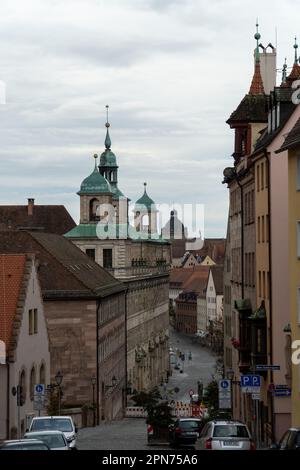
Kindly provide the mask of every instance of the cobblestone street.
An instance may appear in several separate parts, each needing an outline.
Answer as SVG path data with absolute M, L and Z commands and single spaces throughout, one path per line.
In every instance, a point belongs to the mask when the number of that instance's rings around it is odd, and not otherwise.
M 178 386 L 179 392 L 173 396 L 176 401 L 189 402 L 189 391 L 192 390 L 197 394 L 197 381 L 201 380 L 205 386 L 216 373 L 215 368 L 216 356 L 208 349 L 202 347 L 198 344 L 193 342 L 192 338 L 179 334 L 171 329 L 170 344 L 174 351 L 178 348 L 181 352 L 185 354 L 185 359 L 183 367 L 183 374 L 172 366 L 172 374 L 166 387 L 168 392 Z M 147 446 L 147 427 L 144 418 L 127 418 L 122 420 L 100 425 L 94 428 L 85 428 L 79 431 L 78 436 L 78 450 L 88 449 L 93 450 L 124 450 L 155 449 L 155 446 Z M 189 352 L 192 352 L 192 359 L 188 360 Z M 156 448 L 161 449 L 169 447 L 160 446 Z M 164 388 L 161 386 L 161 393 L 164 394 Z

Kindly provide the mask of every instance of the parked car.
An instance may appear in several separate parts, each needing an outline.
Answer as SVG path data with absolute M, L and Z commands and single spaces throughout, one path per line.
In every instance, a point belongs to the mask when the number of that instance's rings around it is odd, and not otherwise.
M 76 446 L 76 437 L 77 429 L 74 425 L 72 418 L 69 416 L 46 416 L 42 417 L 33 417 L 30 427 L 26 432 L 37 432 L 42 431 L 57 430 L 63 432 L 70 448 L 75 450 Z
M 195 418 L 180 418 L 175 421 L 169 428 L 169 441 L 170 445 L 174 447 L 178 447 L 181 445 L 194 445 L 196 441 L 200 434 L 201 428 L 201 419 Z
M 289 428 L 284 434 L 280 440 L 279 443 L 275 443 L 271 445 L 271 449 L 284 450 L 300 450 L 300 428 Z
M 68 443 L 65 436 L 63 432 L 59 431 L 39 431 L 35 432 L 28 432 L 24 435 L 24 439 L 36 439 L 40 441 L 43 441 L 50 449 L 51 450 L 70 450 Z
M 214 421 L 210 421 L 205 424 L 198 440 L 197 440 L 195 448 L 198 450 L 255 450 L 255 446 L 248 428 L 244 423 L 238 421 L 220 420 L 216 420 Z
M 18 440 L 7 440 L 0 443 L 0 450 L 10 450 L 15 451 L 19 450 L 24 451 L 28 450 L 31 451 L 37 450 L 41 451 L 50 450 L 50 449 L 44 441 L 33 439 L 22 439 Z

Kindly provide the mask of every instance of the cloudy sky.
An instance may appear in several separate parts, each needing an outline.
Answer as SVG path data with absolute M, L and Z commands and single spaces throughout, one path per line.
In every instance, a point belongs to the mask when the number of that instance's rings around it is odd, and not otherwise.
M 258 15 L 263 44 L 276 41 L 275 28 L 277 27 L 278 53 L 278 69 L 282 66 L 285 55 L 292 64 L 294 36 L 300 33 L 296 1 L 220 0 L 51 0 L 1 0 L 0 31 L 0 89 L 6 86 L 6 104 L 0 104 L 0 204 L 25 204 L 28 197 L 34 197 L 39 204 L 64 204 L 78 222 L 79 198 L 76 194 L 82 181 L 93 169 L 93 154 L 103 152 L 105 133 L 105 105 L 110 104 L 110 113 L 112 148 L 119 161 L 119 188 L 134 201 L 142 194 L 144 181 L 148 181 L 148 192 L 157 203 L 205 204 L 205 236 L 223 237 L 226 233 L 228 191 L 221 183 L 224 166 L 231 166 L 233 146 L 233 133 L 225 122 L 249 88 L 253 71 L 253 58 L 255 23 Z

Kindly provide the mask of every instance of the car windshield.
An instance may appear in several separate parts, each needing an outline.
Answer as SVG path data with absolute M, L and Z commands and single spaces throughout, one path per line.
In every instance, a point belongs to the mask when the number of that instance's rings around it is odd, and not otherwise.
M 35 435 L 31 437 L 29 432 L 27 436 L 28 438 L 32 438 L 44 441 L 50 448 L 55 448 L 66 447 L 67 445 L 65 441 L 64 436 L 61 434 L 35 434 Z
M 44 445 L 41 443 L 29 443 L 31 444 L 21 443 L 23 444 L 8 445 L 1 448 L 1 450 L 14 450 L 12 451 L 19 450 L 30 450 L 28 451 L 35 450 L 49 450 L 46 445 Z
M 242 438 L 249 438 L 249 435 L 246 427 L 241 425 L 216 425 L 214 429 L 213 437 L 232 437 L 237 438 L 235 437 Z
M 180 427 L 184 429 L 192 429 L 190 430 L 198 429 L 199 427 L 199 423 L 196 421 L 183 421 L 179 423 Z
M 64 432 L 72 432 L 73 430 L 71 422 L 69 419 L 58 419 L 52 418 L 54 419 L 39 419 L 33 420 L 32 424 L 31 431 L 54 430 L 58 430 Z

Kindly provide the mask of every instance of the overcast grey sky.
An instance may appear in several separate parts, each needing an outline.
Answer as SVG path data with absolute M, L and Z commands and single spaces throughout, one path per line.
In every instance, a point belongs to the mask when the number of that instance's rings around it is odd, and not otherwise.
M 233 134 L 225 122 L 248 90 L 252 78 L 255 23 L 258 15 L 262 44 L 275 43 L 275 26 L 278 39 L 278 69 L 287 55 L 288 65 L 292 64 L 294 35 L 300 36 L 299 1 L 216 0 L 62 0 L 1 0 L 0 29 L 0 79 L 6 83 L 6 104 L 0 104 L 1 167 L 0 180 L 0 204 L 25 204 L 27 197 L 34 197 L 39 204 L 64 204 L 77 222 L 79 213 L 79 198 L 76 194 L 82 181 L 93 169 L 93 154 L 103 152 L 105 133 L 105 105 L 110 104 L 112 150 L 116 153 L 119 166 L 119 188 L 134 201 L 142 194 L 144 181 L 148 182 L 148 194 L 158 203 L 205 203 L 205 236 L 225 237 L 228 201 L 228 190 L 221 184 L 223 168 L 232 164 Z

